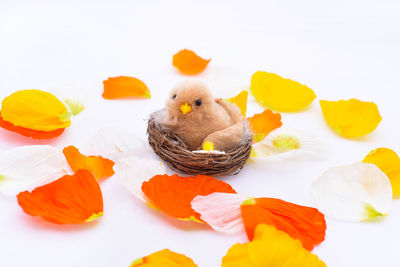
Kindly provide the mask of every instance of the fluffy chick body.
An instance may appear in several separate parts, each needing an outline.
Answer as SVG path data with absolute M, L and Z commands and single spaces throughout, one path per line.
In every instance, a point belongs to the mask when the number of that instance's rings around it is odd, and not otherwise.
M 235 146 L 242 140 L 244 133 L 244 123 L 240 110 L 237 106 L 220 99 L 214 99 L 206 84 L 198 81 L 186 81 L 177 85 L 172 91 L 166 105 L 166 116 L 163 124 L 183 140 L 190 150 L 202 149 L 204 142 L 210 142 L 214 144 L 214 149 L 225 151 Z M 181 106 L 184 106 L 191 111 L 184 114 Z

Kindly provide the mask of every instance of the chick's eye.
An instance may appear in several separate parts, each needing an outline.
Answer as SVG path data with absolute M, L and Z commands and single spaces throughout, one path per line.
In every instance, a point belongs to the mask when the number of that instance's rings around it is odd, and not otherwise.
M 195 101 L 196 106 L 200 106 L 202 103 L 203 102 L 199 99 Z
M 172 99 L 176 99 L 177 95 L 175 93 L 172 97 Z

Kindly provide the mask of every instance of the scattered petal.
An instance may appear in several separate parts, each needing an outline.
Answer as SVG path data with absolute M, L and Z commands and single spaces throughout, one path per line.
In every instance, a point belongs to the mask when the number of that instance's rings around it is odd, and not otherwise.
M 242 204 L 241 210 L 243 221 L 249 240 L 253 239 L 255 229 L 258 224 L 267 224 L 274 225 L 277 230 L 283 231 L 295 239 L 299 239 L 307 250 L 312 250 L 314 246 L 322 242 L 325 238 L 326 225 L 324 215 L 314 208 L 298 205 L 278 199 L 270 198 L 257 198 L 249 200 Z
M 173 56 L 173 66 L 183 73 L 191 75 L 200 73 L 201 72 L 206 68 L 211 59 L 207 60 L 204 59 L 198 56 L 197 54 L 190 50 L 185 49 L 180 51 Z
M 255 114 L 253 117 L 247 118 L 247 119 L 249 123 L 249 127 L 251 131 L 254 135 L 253 140 L 254 138 L 254 141 L 258 142 L 265 138 L 271 131 L 282 126 L 281 118 L 281 114 L 279 113 L 273 113 L 270 109 L 269 111 L 268 109 L 263 112 L 259 114 Z
M 15 195 L 22 191 L 30 190 L 56 180 L 60 177 L 70 173 L 70 169 L 61 151 L 53 147 L 46 145 L 36 145 L 32 146 L 22 146 L 0 153 L 0 192 L 6 195 Z
M 197 265 L 189 258 L 183 254 L 177 253 L 167 249 L 159 251 L 142 258 L 135 260 L 129 267 L 141 267 L 139 266 L 147 267 L 145 266 L 152 267 L 160 267 L 164 266 L 173 267 L 196 267 Z
M 80 153 L 76 147 L 72 146 L 68 146 L 63 149 L 64 155 L 68 162 L 71 167 L 75 172 L 81 169 L 87 170 L 97 179 L 108 177 L 112 176 L 114 173 L 113 169 L 114 163 L 113 161 L 104 158 L 100 156 L 86 156 Z
M 332 101 L 322 100 L 319 102 L 326 121 L 331 128 L 340 135 L 347 137 L 358 137 L 366 135 L 374 131 L 377 127 L 382 119 L 380 115 L 376 104 L 372 102 L 365 102 L 355 99 L 348 100 Z
M 104 87 L 104 91 L 102 95 L 104 99 L 112 99 L 127 98 L 131 97 L 136 98 L 150 98 L 151 96 L 150 90 L 148 88 L 145 83 L 138 79 L 133 77 L 120 76 L 118 77 L 111 77 L 107 80 L 103 81 Z
M 389 211 L 392 201 L 392 189 L 388 177 L 373 164 L 367 163 L 358 163 L 350 165 L 331 168 L 322 174 L 322 176 L 312 184 L 311 191 L 312 199 L 319 209 L 332 218 L 347 221 L 361 221 L 368 220 L 387 215 Z
M 270 225 L 261 224 L 256 227 L 254 239 L 250 242 L 242 244 L 236 244 L 232 246 L 222 260 L 222 267 L 260 267 L 269 266 L 273 267 L 290 266 L 325 267 L 327 265 L 315 255 L 304 249 L 299 241 L 291 238 L 291 237 L 282 231 L 278 231 L 275 227 Z
M 85 108 L 84 104 L 79 100 L 77 99 L 65 99 L 64 101 L 68 106 L 72 114 L 75 116 L 82 112 Z
M 248 92 L 244 90 L 238 94 L 238 95 L 227 100 L 228 102 L 233 103 L 239 107 L 243 116 L 246 116 L 247 106 Z
M 191 202 L 197 195 L 207 195 L 216 192 L 236 193 L 229 184 L 204 175 L 199 175 L 195 177 L 181 177 L 175 174 L 170 176 L 166 175 L 156 175 L 148 181 L 143 182 L 142 191 L 149 200 L 151 205 L 171 216 L 176 218 L 185 220 L 190 219 L 197 221 L 200 221 L 200 215 L 191 208 Z
M 390 180 L 392 187 L 394 197 L 400 197 L 400 159 L 396 152 L 388 148 L 379 148 L 372 151 L 364 158 L 362 162 L 375 164 L 379 169 L 387 175 Z
M 24 212 L 32 216 L 40 216 L 45 220 L 57 224 L 74 224 L 92 221 L 103 215 L 103 203 L 102 194 L 98 183 L 88 171 L 84 170 L 80 170 L 71 176 L 67 175 L 53 182 L 35 189 L 31 192 L 25 191 L 18 194 L 17 199 Z
M 5 98 L 2 102 L 1 113 L 2 118 L 13 125 L 33 130 L 49 132 L 52 131 L 70 126 L 70 113 L 65 105 L 52 94 L 42 91 L 33 89 L 31 90 L 24 90 L 18 91 Z
M 117 161 L 113 168 L 117 177 L 126 189 L 131 193 L 140 199 L 146 202 L 146 198 L 141 188 L 144 181 L 148 181 L 153 177 L 157 175 L 161 175 L 166 174 L 166 169 L 162 162 L 157 160 L 153 160 L 136 157 L 129 157 Z
M 292 80 L 283 78 L 276 74 L 261 71 L 257 71 L 251 78 L 251 91 L 257 100 L 262 104 L 273 109 L 281 111 L 298 111 L 303 109 L 312 103 L 316 96 L 313 90 L 304 85 Z

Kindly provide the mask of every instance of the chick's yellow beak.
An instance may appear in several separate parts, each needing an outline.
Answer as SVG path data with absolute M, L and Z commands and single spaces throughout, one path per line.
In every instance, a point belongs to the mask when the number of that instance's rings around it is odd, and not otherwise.
M 184 114 L 190 113 L 192 110 L 191 106 L 189 105 L 187 104 L 189 103 L 185 103 L 180 106 L 180 111 Z

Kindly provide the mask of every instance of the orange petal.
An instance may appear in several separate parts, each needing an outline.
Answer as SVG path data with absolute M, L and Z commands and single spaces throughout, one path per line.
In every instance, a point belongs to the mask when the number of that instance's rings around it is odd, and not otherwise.
M 100 156 L 86 156 L 80 153 L 76 147 L 72 146 L 68 146 L 63 149 L 63 152 L 70 166 L 75 172 L 80 169 L 84 169 L 89 171 L 96 179 L 112 176 L 114 173 L 113 169 L 114 163 L 113 161 L 104 158 Z
M 19 204 L 26 213 L 32 216 L 40 216 L 47 221 L 58 224 L 73 224 L 91 221 L 97 218 L 103 214 L 103 202 L 101 190 L 97 182 L 89 172 L 85 170 L 80 170 L 71 176 L 67 175 L 53 182 L 35 189 L 30 193 L 26 191 L 19 193 L 17 197 Z
M 165 175 L 157 175 L 142 184 L 142 190 L 143 192 L 149 200 L 151 205 L 176 218 L 186 220 L 191 219 L 201 221 L 200 215 L 191 208 L 191 202 L 196 196 L 203 195 L 208 195 L 215 192 L 236 193 L 234 189 L 228 184 L 222 181 L 217 180 L 212 177 L 201 175 L 194 177 L 181 177 L 176 174 L 171 176 Z
M 326 225 L 324 215 L 314 208 L 298 205 L 281 200 L 272 198 L 257 198 L 249 201 L 241 206 L 242 217 L 249 240 L 252 240 L 254 236 L 254 232 L 258 224 L 269 224 L 275 226 L 277 229 L 285 232 L 293 238 L 300 240 L 305 248 L 309 250 L 312 250 L 314 246 L 320 243 L 324 240 L 325 236 Z
M 282 126 L 281 118 L 281 114 L 279 113 L 275 113 L 270 110 L 266 109 L 265 111 L 259 114 L 255 114 L 253 117 L 247 118 L 251 132 L 255 135 L 253 139 L 257 142 L 261 141 L 265 136 L 273 130 Z
M 229 99 L 227 100 L 231 103 L 233 103 L 239 107 L 243 116 L 245 116 L 246 115 L 247 107 L 248 92 L 243 90 L 236 96 Z
M 124 76 L 120 76 L 118 77 L 112 77 L 107 80 L 103 81 L 104 87 L 104 91 L 102 95 L 104 99 L 111 99 L 126 98 L 130 97 L 135 98 L 150 98 L 151 94 L 148 88 L 145 83 L 140 80 L 136 78 Z
M 206 68 L 211 59 L 207 60 L 204 59 L 198 56 L 197 54 L 190 50 L 185 49 L 180 51 L 173 56 L 173 66 L 183 73 L 191 75 L 200 73 L 201 72 Z
M 18 126 L 16 126 L 11 123 L 6 121 L 1 117 L 1 112 L 0 115 L 0 127 L 1 127 L 7 130 L 15 132 L 24 136 L 29 137 L 36 139 L 49 139 L 57 137 L 63 133 L 65 129 L 66 128 L 62 128 L 58 129 L 48 132 L 29 129 Z
M 163 249 L 165 250 L 158 251 L 147 256 L 138 259 L 133 262 L 129 267 L 141 267 L 139 266 L 146 267 L 144 266 L 151 267 L 155 267 L 159 266 L 160 267 L 164 266 L 173 267 L 196 267 L 197 265 L 189 258 L 183 254 L 177 253 L 167 249 Z

